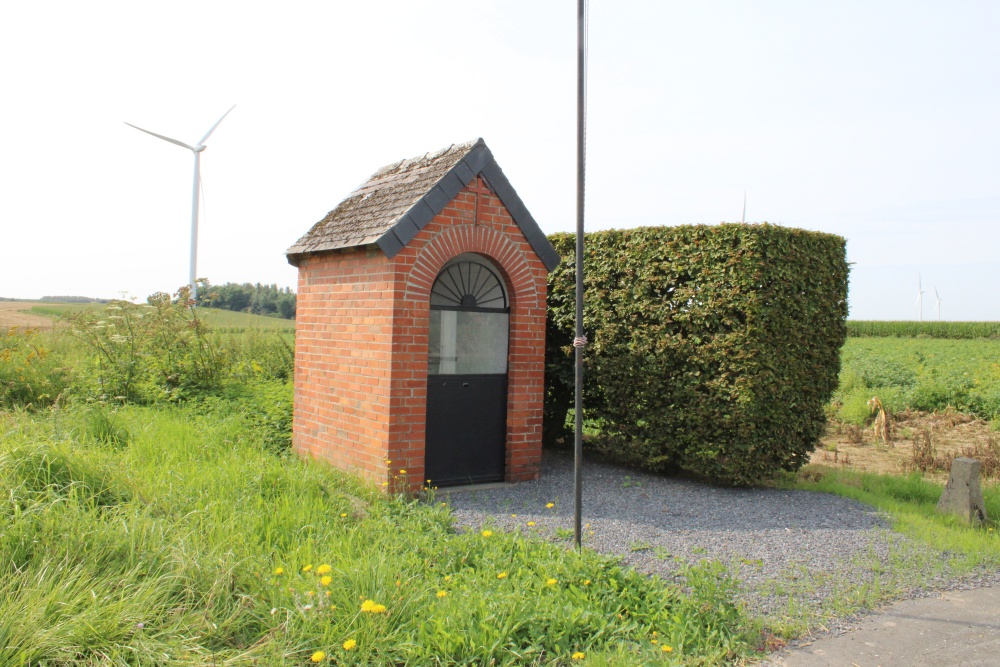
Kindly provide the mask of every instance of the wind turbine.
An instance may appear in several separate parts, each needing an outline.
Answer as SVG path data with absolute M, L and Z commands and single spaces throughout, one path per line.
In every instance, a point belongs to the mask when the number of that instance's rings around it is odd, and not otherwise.
M 922 296 L 923 292 L 922 287 L 920 274 L 918 271 L 918 292 L 917 299 L 918 315 L 919 321 L 923 322 L 922 321 Z
M 935 294 L 935 306 L 934 311 L 939 321 L 941 318 L 941 314 L 940 307 L 942 300 L 939 295 L 937 290 L 935 286 L 934 290 Z
M 194 155 L 194 168 L 192 202 L 191 246 L 190 251 L 190 276 L 191 296 L 192 300 L 197 300 L 197 287 L 196 278 L 198 222 L 200 185 L 200 155 L 207 147 L 204 142 L 209 138 L 222 121 L 235 108 L 234 104 L 205 134 L 194 147 L 182 142 L 144 129 L 126 122 L 129 126 L 148 134 L 192 151 Z

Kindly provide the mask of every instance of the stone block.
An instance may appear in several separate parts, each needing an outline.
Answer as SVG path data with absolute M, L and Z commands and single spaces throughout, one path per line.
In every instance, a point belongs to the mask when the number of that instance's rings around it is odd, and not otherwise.
M 953 460 L 948 482 L 937 506 L 939 512 L 955 514 L 971 524 L 978 526 L 983 524 L 987 518 L 983 496 L 980 485 L 980 462 L 970 458 L 960 457 Z

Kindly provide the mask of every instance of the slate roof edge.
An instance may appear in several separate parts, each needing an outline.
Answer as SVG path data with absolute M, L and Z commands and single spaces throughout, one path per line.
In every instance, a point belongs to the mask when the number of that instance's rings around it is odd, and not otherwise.
M 561 258 L 546 237 L 502 171 L 483 139 L 479 138 L 466 155 L 439 180 L 431 190 L 417 201 L 411 209 L 375 242 L 390 259 L 404 247 L 412 237 L 445 208 L 458 193 L 476 176 L 483 176 L 490 188 L 502 202 L 548 271 L 552 271 L 559 263 Z M 414 232 L 412 226 L 418 228 Z
M 560 262 L 560 257 L 538 225 L 500 168 L 483 139 L 479 138 L 462 158 L 423 195 L 386 231 L 374 242 L 390 259 L 397 254 L 475 177 L 481 175 L 509 212 L 523 234 L 548 271 L 552 271 Z M 298 266 L 301 258 L 337 249 L 310 250 L 297 244 L 286 250 L 286 259 L 292 266 Z

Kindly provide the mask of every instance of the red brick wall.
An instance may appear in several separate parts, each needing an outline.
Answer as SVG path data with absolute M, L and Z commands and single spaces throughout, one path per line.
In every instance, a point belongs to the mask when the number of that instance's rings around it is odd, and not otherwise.
M 342 469 L 360 470 L 377 481 L 386 482 L 404 468 L 413 489 L 423 482 L 428 355 L 429 293 L 438 272 L 448 260 L 463 252 L 476 252 L 491 259 L 505 279 L 511 302 L 507 426 L 507 480 L 516 481 L 537 478 L 540 466 L 544 371 L 546 269 L 497 197 L 477 177 L 391 261 L 380 251 L 357 250 L 305 259 L 300 264 L 297 320 L 294 440 L 297 451 L 325 458 Z M 387 471 L 383 461 L 392 460 Z

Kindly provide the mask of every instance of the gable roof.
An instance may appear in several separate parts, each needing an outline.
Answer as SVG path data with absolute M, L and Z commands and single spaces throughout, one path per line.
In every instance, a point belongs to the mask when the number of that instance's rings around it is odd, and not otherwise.
M 376 243 L 390 259 L 404 248 L 475 176 L 480 175 L 505 206 L 535 252 L 550 272 L 561 259 L 504 175 L 482 138 L 476 141 L 453 145 L 443 150 L 404 160 L 381 168 L 330 212 L 286 251 L 288 262 L 296 266 L 301 255 Z

